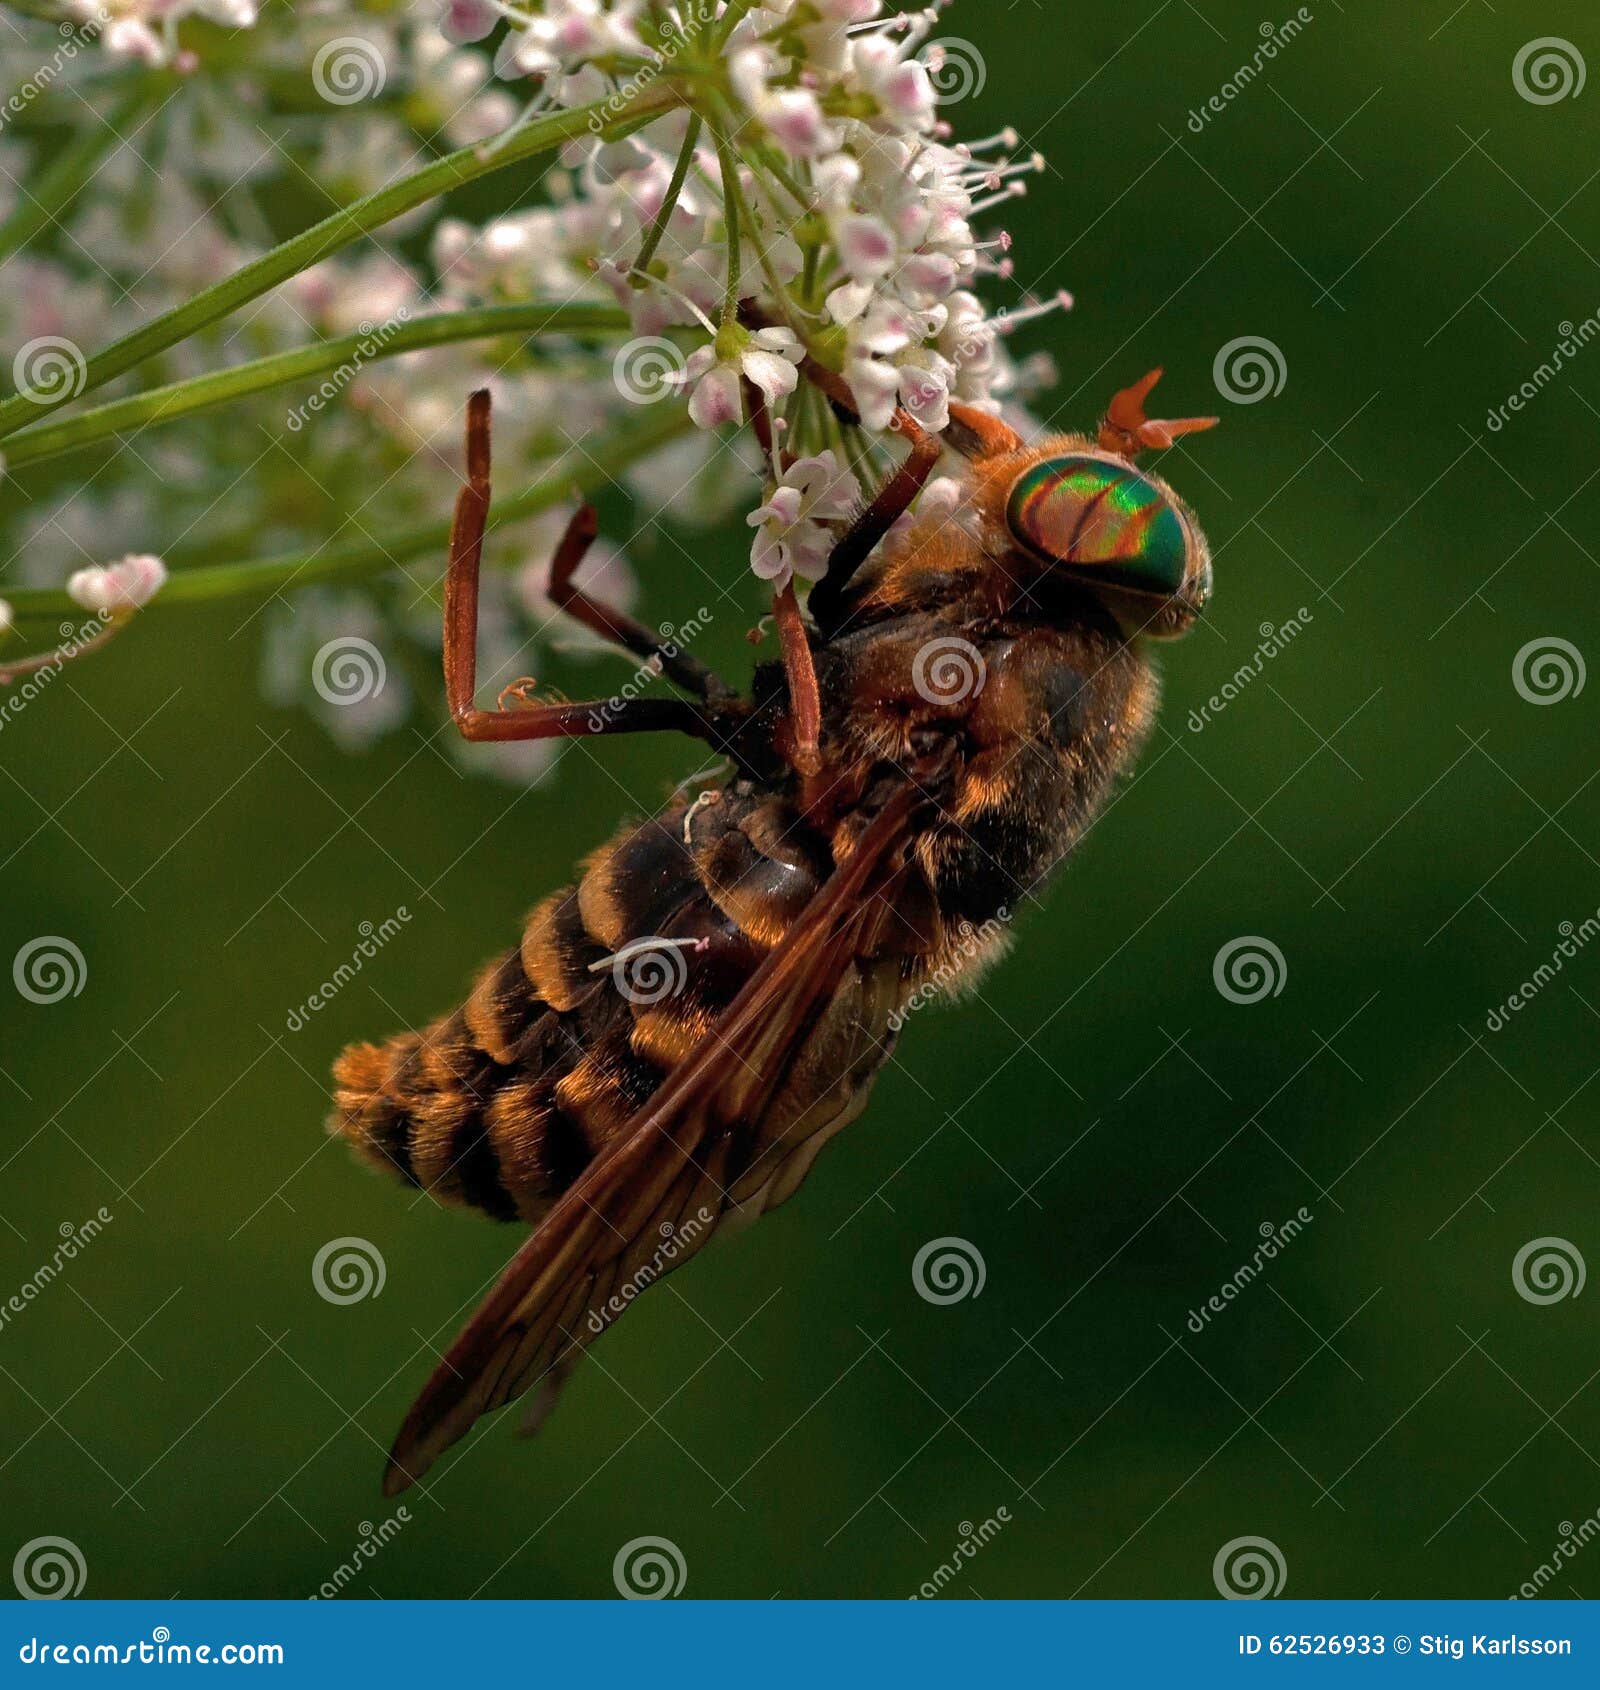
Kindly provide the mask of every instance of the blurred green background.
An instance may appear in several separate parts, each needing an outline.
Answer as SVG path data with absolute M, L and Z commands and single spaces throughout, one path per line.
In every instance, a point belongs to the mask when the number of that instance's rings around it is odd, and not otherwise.
M 1088 426 L 1114 389 L 1162 362 L 1167 409 L 1224 416 L 1162 465 L 1203 516 L 1217 554 L 1215 614 L 1168 658 L 1165 718 L 1142 768 L 976 1001 L 916 1017 L 868 1112 L 783 1214 L 704 1257 L 606 1339 L 536 1444 L 491 1421 L 408 1507 L 411 1521 L 349 1587 L 359 1596 L 608 1596 L 619 1547 L 650 1534 L 682 1549 L 691 1596 L 909 1595 L 999 1508 L 1011 1521 L 948 1587 L 954 1596 L 1214 1596 L 1213 1558 L 1242 1536 L 1270 1540 L 1296 1596 L 1509 1595 L 1600 1505 L 1600 1289 L 1535 1305 L 1512 1282 L 1517 1251 L 1547 1237 L 1600 1268 L 1600 945 L 1581 952 L 1498 1034 L 1485 1020 L 1600 903 L 1599 686 L 1536 707 L 1513 684 L 1518 652 L 1553 637 L 1600 661 L 1600 347 L 1590 348 L 1498 433 L 1485 420 L 1600 304 L 1599 89 L 1542 106 L 1518 97 L 1511 64 L 1532 37 L 1565 36 L 1600 68 L 1595 9 L 1577 0 L 1324 5 L 1263 75 L 1196 132 L 1187 120 L 1256 49 L 1264 14 L 1243 0 L 1092 6 L 965 0 L 940 26 L 981 48 L 986 88 L 950 113 L 966 135 L 1014 124 L 1051 162 L 1010 217 L 1023 279 L 1076 294 L 1076 312 L 1018 338 L 1058 359 L 1057 418 Z M 66 1224 L 108 1207 L 116 1220 L 43 1298 L 0 1330 L 0 1554 L 47 1533 L 82 1547 L 92 1595 L 310 1595 L 390 1511 L 376 1493 L 384 1448 L 434 1359 L 517 1235 L 413 1200 L 323 1139 L 328 1065 L 343 1043 L 418 1023 L 449 1005 L 571 863 L 698 766 L 694 747 L 663 741 L 569 748 L 557 783 L 523 793 L 466 779 L 420 734 L 347 757 L 303 716 L 259 701 L 255 623 L 229 605 L 155 614 L 6 727 L 0 749 L 0 955 L 61 933 L 88 959 L 82 995 L 48 1007 L 3 994 L 0 1293 L 29 1278 Z M 621 499 L 604 511 L 644 578 L 646 621 L 685 615 L 676 553 Z M 337 1308 L 311 1288 L 317 1249 L 346 1234 L 372 1241 L 388 1267 L 381 1298 Z M 982 1297 L 934 1307 L 913 1288 L 913 1256 L 937 1237 L 970 1240 L 987 1267 Z M 1213 984 L 1213 959 L 1238 936 L 1269 938 L 1286 960 L 1282 994 L 1238 1005 Z M 287 1014 L 397 905 L 411 923 L 304 1032 L 286 1032 Z M 1216 394 L 1218 351 L 1246 335 L 1280 350 L 1283 390 L 1246 405 Z M 1186 721 L 1302 605 L 1310 626 L 1198 733 Z M 1303 1206 L 1315 1219 L 1198 1334 L 1188 1317 Z M 1551 1593 L 1600 1595 L 1600 1543 L 1564 1564 Z M 742 673 L 744 621 L 716 625 L 711 659 Z M 714 566 L 738 583 L 745 543 L 731 523 Z

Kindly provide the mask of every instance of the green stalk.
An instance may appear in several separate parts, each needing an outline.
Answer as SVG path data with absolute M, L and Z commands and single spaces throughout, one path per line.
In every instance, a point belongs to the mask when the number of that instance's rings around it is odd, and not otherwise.
M 153 103 L 149 90 L 127 97 L 104 119 L 88 124 L 39 176 L 10 217 L 0 224 L 0 265 L 25 246 L 52 222 L 92 177 L 109 152 L 121 143 L 128 128 L 138 121 L 144 109 Z
M 672 86 L 660 81 L 631 100 L 622 113 L 609 113 L 610 102 L 599 102 L 532 121 L 498 146 L 467 146 L 338 211 L 204 291 L 119 340 L 88 360 L 79 383 L 63 382 L 56 391 L 33 398 L 19 394 L 0 404 L 0 440 L 14 433 L 41 413 L 102 385 L 403 214 L 452 189 L 517 164 L 589 132 L 613 139 L 634 131 L 680 101 Z
M 389 532 L 360 542 L 321 546 L 315 550 L 176 570 L 153 603 L 157 607 L 273 594 L 283 589 L 333 581 L 348 582 L 379 575 L 399 563 L 429 553 L 439 554 L 441 566 L 450 530 L 448 520 Z M 615 481 L 615 471 L 692 428 L 681 406 L 669 405 L 658 415 L 593 441 L 512 498 L 497 502 L 491 509 L 489 528 L 554 507 L 572 498 L 575 492 L 591 497 Z M 4 592 L 18 619 L 73 615 L 80 609 L 59 589 L 17 589 Z
M 740 197 L 736 163 L 720 122 L 713 121 L 712 130 L 720 167 L 728 257 L 728 274 L 722 321 L 725 325 L 736 324 L 740 300 L 741 258 Z
M 533 303 L 431 314 L 397 325 L 382 340 L 383 326 L 363 334 L 354 334 L 246 362 L 168 385 L 23 430 L 11 438 L 3 452 L 6 468 L 13 470 L 123 432 L 173 420 L 279 386 L 312 382 L 329 372 L 365 364 L 421 348 L 505 334 L 593 334 L 627 331 L 630 318 L 617 306 L 584 302 L 563 304 Z
M 644 239 L 632 269 L 636 275 L 646 272 L 669 225 L 672 213 L 676 207 L 692 163 L 704 119 L 695 111 L 691 116 L 669 186 L 661 207 Z

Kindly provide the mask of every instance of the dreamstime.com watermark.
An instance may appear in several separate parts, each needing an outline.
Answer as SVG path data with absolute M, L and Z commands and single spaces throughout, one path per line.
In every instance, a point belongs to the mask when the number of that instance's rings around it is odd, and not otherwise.
M 286 1029 L 296 1034 L 307 1026 L 311 1018 L 359 975 L 366 963 L 374 958 L 412 919 L 408 906 L 400 905 L 394 914 L 376 925 L 369 920 L 362 921 L 357 929 L 361 939 L 348 959 L 340 963 L 331 976 L 317 987 L 302 1004 L 291 1010 L 286 1017 Z
M 1486 1020 L 1486 1030 L 1496 1034 L 1508 1025 L 1510 1018 L 1553 982 L 1569 960 L 1575 958 L 1584 947 L 1600 934 L 1600 910 L 1576 925 L 1568 919 L 1558 926 L 1560 941 L 1546 962 L 1541 963 L 1498 1007 L 1489 1011 Z
M 1588 1545 L 1600 1537 L 1600 1508 L 1595 1513 L 1579 1522 L 1562 1521 L 1559 1528 L 1560 1537 L 1549 1557 L 1536 1568 L 1507 1599 L 1536 1599 Z
M 88 17 L 75 21 L 63 21 L 58 27 L 60 41 L 54 52 L 14 89 L 0 105 L 0 134 L 15 119 L 23 116 L 34 101 L 47 92 L 111 18 L 107 9 L 101 7 Z
M 589 733 L 600 733 L 608 721 L 620 714 L 628 703 L 639 696 L 648 684 L 662 673 L 662 656 L 653 656 L 643 662 L 622 688 L 595 707 L 590 713 L 587 724 Z M 709 607 L 697 607 L 693 616 L 680 624 L 662 623 L 658 629 L 662 653 L 668 659 L 675 659 L 715 620 Z
M 716 1214 L 703 1205 L 685 1222 L 676 1226 L 670 1221 L 661 1223 L 660 1232 L 661 1242 L 651 1257 L 601 1305 L 588 1313 L 587 1323 L 592 1334 L 600 1335 L 611 1322 L 620 1317 L 640 1294 L 675 1265 L 716 1222 Z
M 65 665 L 105 632 L 109 624 L 109 617 L 95 616 L 80 625 L 65 621 L 58 629 L 60 643 L 50 662 L 27 675 L 20 684 L 0 698 L 0 732 L 6 727 L 59 676 Z M 7 680 L 4 661 L 0 659 L 0 686 Z
M 1600 334 L 1600 311 L 1575 324 L 1569 319 L 1558 324 L 1558 342 L 1552 353 L 1499 405 L 1490 409 L 1486 417 L 1486 429 L 1492 433 L 1499 433 L 1511 418 L 1526 409 Z
M 1262 1240 L 1248 1261 L 1241 1264 L 1230 1279 L 1200 1307 L 1189 1311 L 1186 1323 L 1191 1332 L 1200 1335 L 1213 1317 L 1221 1314 L 1314 1219 L 1314 1214 L 1302 1205 L 1288 1220 L 1278 1224 L 1263 1221 L 1259 1229 Z
M 623 80 L 604 103 L 594 109 L 588 120 L 589 131 L 597 136 L 626 112 L 630 104 L 667 72 L 685 48 L 695 40 L 690 28 L 713 22 L 721 10 L 717 0 L 691 0 L 690 4 L 673 7 L 668 26 L 669 31 L 654 49 L 654 62 Z
M 892 1032 L 899 1033 L 913 1014 L 930 1003 L 945 996 L 958 986 L 969 964 L 988 953 L 996 941 L 1002 937 L 1012 914 L 1005 905 L 995 915 L 976 928 L 968 921 L 960 922 L 954 944 L 946 952 L 944 958 L 901 1008 L 888 1016 L 887 1027 Z
M 1280 24 L 1264 21 L 1259 26 L 1260 41 L 1251 58 L 1239 66 L 1214 94 L 1187 114 L 1186 123 L 1192 133 L 1200 135 L 1214 118 L 1224 115 L 1232 101 L 1260 76 L 1281 51 L 1291 44 L 1315 18 L 1309 7 L 1301 5 L 1292 16 Z
M 400 306 L 393 315 L 375 327 L 365 322 L 358 325 L 359 339 L 349 358 L 326 376 L 316 390 L 286 414 L 286 426 L 292 434 L 300 432 L 311 418 L 319 413 L 342 393 L 367 363 L 379 356 L 387 344 L 410 318 L 409 307 Z
M 992 1516 L 975 1527 L 970 1521 L 962 1521 L 958 1527 L 960 1539 L 949 1557 L 912 1594 L 908 1600 L 936 1598 L 1000 1533 L 1013 1519 L 1007 1507 L 1001 1505 Z
M 1249 659 L 1240 665 L 1217 692 L 1188 714 L 1187 725 L 1190 732 L 1197 734 L 1246 690 L 1272 660 L 1283 652 L 1314 619 L 1314 613 L 1303 605 L 1282 625 L 1264 621 L 1260 626 L 1260 641 Z
M 39 1266 L 29 1278 L 0 1305 L 0 1331 L 22 1314 L 113 1221 L 114 1214 L 103 1206 L 94 1215 L 81 1223 L 63 1222 L 59 1229 L 60 1240 L 50 1258 Z
M 268 1643 L 189 1644 L 172 1642 L 170 1628 L 157 1625 L 148 1639 L 132 1643 L 50 1643 L 34 1637 L 19 1647 L 19 1661 L 25 1665 L 179 1665 L 202 1664 L 282 1666 L 285 1662 L 284 1645 Z
M 398 1536 L 403 1527 L 413 1521 L 408 1508 L 401 1504 L 392 1516 L 375 1526 L 371 1521 L 363 1521 L 359 1529 L 358 1539 L 348 1559 L 340 1564 L 309 1599 L 333 1600 Z

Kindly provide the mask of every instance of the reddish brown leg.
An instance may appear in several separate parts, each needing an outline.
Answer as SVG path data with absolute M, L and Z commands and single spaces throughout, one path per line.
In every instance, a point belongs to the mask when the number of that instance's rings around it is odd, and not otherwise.
M 927 433 L 906 410 L 897 408 L 891 428 L 910 442 L 910 455 L 834 547 L 825 576 L 812 591 L 807 605 L 813 618 L 826 634 L 837 627 L 844 588 L 897 520 L 908 509 L 928 479 L 942 451 L 940 439 Z M 801 370 L 848 418 L 857 419 L 853 396 L 843 378 L 807 357 Z
M 795 768 L 808 780 L 821 768 L 820 745 L 821 708 L 820 694 L 810 647 L 792 580 L 775 596 L 774 607 L 790 699 L 790 758 Z
M 482 710 L 475 707 L 479 572 L 490 497 L 490 397 L 481 389 L 469 398 L 466 431 L 467 482 L 458 497 L 451 530 L 444 616 L 444 672 L 448 705 L 461 734 L 470 741 L 510 741 L 675 729 L 724 747 L 734 724 L 684 701 L 668 699 L 617 699 L 578 703 L 538 704 L 523 708 Z M 580 510 L 557 553 L 556 570 L 569 557 L 568 576 L 586 547 L 586 514 Z
M 946 436 L 947 441 L 966 456 L 980 458 L 1003 455 L 1020 449 L 1024 444 L 1023 438 L 999 418 L 960 402 L 950 402 L 951 427 Z
M 703 699 L 727 699 L 733 691 L 707 667 L 626 614 L 597 601 L 573 584 L 572 578 L 596 536 L 597 524 L 595 509 L 585 504 L 575 513 L 552 563 L 547 591 L 552 601 L 585 627 L 644 660 L 656 663 L 664 675 L 686 690 Z

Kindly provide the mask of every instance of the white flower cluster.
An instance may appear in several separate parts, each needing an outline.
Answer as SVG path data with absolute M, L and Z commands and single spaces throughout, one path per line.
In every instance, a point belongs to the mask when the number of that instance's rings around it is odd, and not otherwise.
M 253 28 L 259 15 L 256 0 L 62 0 L 63 15 L 72 22 L 98 29 L 100 41 L 109 54 L 150 65 L 192 70 L 198 62 L 192 53 L 180 48 L 177 29 L 186 17 L 195 17 L 231 29 Z
M 590 105 L 598 113 L 543 174 L 542 204 L 475 226 L 422 208 L 142 368 L 140 388 L 339 335 L 384 342 L 393 324 L 474 306 L 585 301 L 625 308 L 632 341 L 664 356 L 667 380 L 643 398 L 681 409 L 682 432 L 621 469 L 649 516 L 629 550 L 665 543 L 659 524 L 749 523 L 751 570 L 769 588 L 820 579 L 838 535 L 901 450 L 888 433 L 897 407 L 937 434 L 957 399 L 992 411 L 1030 375 L 1007 357 L 1003 334 L 1047 306 L 987 315 L 978 285 L 1010 274 L 1009 236 L 976 228 L 1037 167 L 1010 130 L 969 145 L 954 140 L 936 95 L 938 6 L 888 13 L 882 0 L 312 0 L 259 10 L 255 0 L 54 0 L 93 24 L 132 82 L 143 60 L 199 71 L 98 168 L 72 203 L 72 240 L 10 258 L 0 300 L 0 349 L 56 337 L 91 351 L 120 311 L 153 316 L 248 262 L 272 242 L 256 202 L 303 197 L 309 217 L 388 185 L 451 146 L 497 147 L 538 114 Z M 16 471 L 15 583 L 68 589 L 84 608 L 125 612 L 146 601 L 162 580 L 150 551 L 182 540 L 192 555 L 300 555 L 438 522 L 456 494 L 462 396 L 484 384 L 494 391 L 497 463 L 523 487 L 569 463 L 574 440 L 646 421 L 609 348 L 541 335 L 358 358 L 325 406 L 271 392 L 244 402 L 224 429 L 205 416 L 141 432 L 137 446 L 87 476 L 72 459 Z M 416 704 L 436 718 L 439 571 L 432 555 L 361 584 L 297 590 L 267 611 L 263 685 L 273 700 L 304 703 L 347 745 L 399 729 Z M 492 527 L 483 578 L 481 680 L 486 690 L 547 669 L 548 653 L 594 656 L 543 596 L 543 573 L 567 513 L 551 509 Z M 274 104 L 278 88 L 315 89 L 314 63 L 355 42 L 374 71 L 370 96 L 285 125 Z M 359 706 L 316 694 L 308 681 L 316 653 L 339 638 L 367 639 L 389 653 L 387 683 Z M 466 747 L 453 753 L 522 781 L 551 761 L 551 746 Z M 627 560 L 597 545 L 579 578 L 623 607 L 638 591 Z M 861 421 L 845 424 L 801 373 L 808 356 L 846 381 Z M 197 66 L 185 56 L 188 20 L 253 29 Z M 21 124 L 0 135 L 0 191 L 46 148 Z M 78 57 L 61 74 L 98 102 L 113 74 Z M 955 509 L 959 485 L 937 478 L 922 492 L 921 512 Z M 0 600 L 0 662 L 23 641 Z M 0 48 L 26 71 L 38 52 L 25 40 Z M 622 140 L 598 132 L 637 113 L 638 126 Z
M 979 238 L 974 219 L 1019 192 L 1042 160 L 1009 158 L 1019 138 L 1009 130 L 974 145 L 951 144 L 922 51 L 940 10 L 886 13 L 882 0 L 779 0 L 731 7 L 705 0 L 648 8 L 637 0 L 447 0 L 444 30 L 454 40 L 482 40 L 504 24 L 494 61 L 503 79 L 532 79 L 529 113 L 605 101 L 621 112 L 663 73 L 682 77 L 694 113 L 674 108 L 621 143 L 587 142 L 561 201 L 476 228 L 455 221 L 441 226 L 434 253 L 446 290 L 465 303 L 553 294 L 562 298 L 600 278 L 630 313 L 637 336 L 704 332 L 676 375 L 696 426 L 713 430 L 745 419 L 747 389 L 758 393 L 794 466 L 775 456 L 768 495 L 755 517 L 754 571 L 778 583 L 819 578 L 838 524 L 854 507 L 897 408 L 934 434 L 947 428 L 952 398 L 990 410 L 1015 377 L 999 335 L 1042 308 L 991 320 L 973 289 L 982 276 L 1010 274 L 1008 234 Z M 832 419 L 797 393 L 801 360 L 808 351 L 844 375 L 865 430 L 839 439 Z

